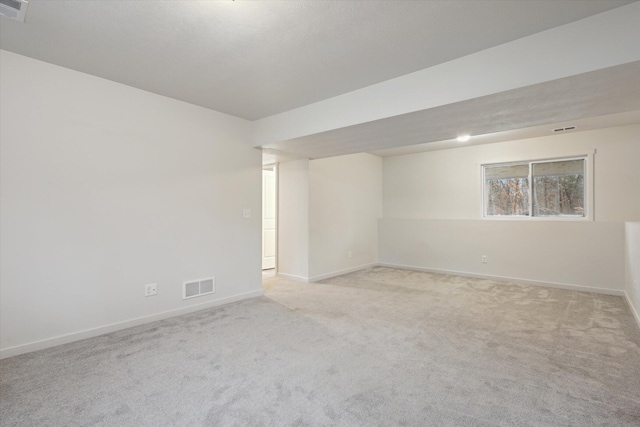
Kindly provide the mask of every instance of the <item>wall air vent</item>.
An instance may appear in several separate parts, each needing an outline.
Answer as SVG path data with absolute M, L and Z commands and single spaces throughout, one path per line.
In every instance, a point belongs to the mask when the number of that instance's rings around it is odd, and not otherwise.
M 553 132 L 562 132 L 567 131 L 576 130 L 576 126 L 569 126 L 565 127 L 553 129 Z
M 0 0 L 0 15 L 16 20 L 20 22 L 24 22 L 27 10 L 28 2 L 25 0 Z
M 200 279 L 183 282 L 183 299 L 187 299 L 215 293 L 215 278 L 213 277 L 206 278 Z

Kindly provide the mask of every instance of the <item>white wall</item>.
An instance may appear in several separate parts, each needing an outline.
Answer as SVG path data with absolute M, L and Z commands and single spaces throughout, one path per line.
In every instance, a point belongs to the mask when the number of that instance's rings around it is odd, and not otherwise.
M 309 224 L 310 231 L 309 248 L 310 263 L 309 268 L 310 279 L 314 280 L 355 270 L 377 263 L 378 259 L 377 246 L 377 224 L 382 215 L 382 159 L 377 156 L 364 153 L 310 161 Z
M 488 277 L 506 277 L 524 282 L 547 284 L 621 294 L 624 288 L 624 221 L 640 221 L 640 201 L 637 186 L 640 181 L 640 169 L 636 164 L 640 156 L 640 125 L 634 125 L 538 138 L 385 158 L 383 164 L 384 221 L 380 221 L 379 251 L 381 263 L 427 269 L 449 271 Z M 595 221 L 527 220 L 481 220 L 481 164 L 588 154 L 595 150 L 594 169 Z M 480 263 L 482 254 L 488 256 L 488 264 Z
M 382 159 L 373 155 L 361 153 L 352 155 L 316 160 L 297 160 L 280 163 L 278 169 L 278 274 L 306 281 L 313 281 L 355 270 L 377 263 L 377 222 L 382 212 Z
M 624 282 L 624 222 L 558 222 L 542 221 L 527 223 L 511 221 L 386 219 L 380 222 L 380 260 L 382 264 L 447 273 L 493 278 L 515 282 L 621 295 Z M 481 262 L 482 254 L 487 256 L 487 264 Z
M 309 161 L 304 159 L 280 163 L 278 167 L 278 242 L 277 269 L 279 274 L 307 281 L 309 272 Z
M 4 51 L 0 53 L 1 112 L 1 223 L 0 345 L 3 357 L 66 342 L 202 307 L 261 294 L 260 256 L 261 154 L 248 145 L 249 127 L 246 121 Z M 181 299 L 182 281 L 215 275 L 216 294 L 185 301 Z M 158 283 L 158 296 L 144 298 L 143 284 Z M 242 208 L 251 208 L 254 218 L 242 219 Z
M 594 156 L 595 168 L 595 217 L 597 221 L 640 221 L 640 197 L 636 197 L 640 180 L 640 167 L 636 164 L 640 158 L 640 124 L 499 143 L 465 147 L 385 158 L 383 163 L 384 183 L 384 218 L 442 219 L 480 219 L 482 213 L 481 164 L 524 160 L 539 159 L 588 154 L 598 150 Z
M 626 296 L 636 321 L 640 328 L 640 222 L 627 222 L 625 225 L 626 243 L 625 250 L 625 288 Z

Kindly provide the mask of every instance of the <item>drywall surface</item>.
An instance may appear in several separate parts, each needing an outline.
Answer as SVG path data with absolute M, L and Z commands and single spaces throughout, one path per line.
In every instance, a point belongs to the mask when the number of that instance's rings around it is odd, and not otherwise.
M 637 165 L 640 154 L 640 124 L 537 138 L 467 147 L 384 158 L 383 169 L 384 218 L 440 219 L 478 219 L 482 217 L 482 164 L 527 160 L 532 160 L 591 154 L 596 151 L 593 157 L 594 169 L 592 178 L 594 182 L 595 221 L 640 221 L 640 197 L 637 197 L 640 178 L 640 169 Z
M 279 274 L 304 280 L 308 280 L 309 274 L 309 160 L 303 159 L 280 163 L 278 167 L 278 244 L 277 269 Z
M 466 100 L 640 60 L 640 51 L 634 41 L 640 39 L 640 28 L 637 24 L 640 13 L 640 4 L 634 3 L 485 50 L 474 54 L 325 100 L 256 121 L 252 144 L 258 146 L 394 116 Z
M 640 222 L 626 222 L 625 227 L 626 242 L 625 249 L 625 288 L 626 296 L 632 308 L 633 314 L 640 328 Z
M 3 357 L 108 331 L 171 313 L 179 313 L 207 305 L 261 294 L 260 254 L 261 154 L 247 144 L 249 127 L 246 121 L 4 51 L 0 52 L 1 113 L 1 344 Z M 216 276 L 216 294 L 183 301 L 181 282 L 210 276 Z M 158 284 L 157 296 L 144 297 L 144 284 Z M 242 219 L 243 207 L 253 210 L 252 219 Z
M 480 276 L 510 279 L 520 282 L 605 292 L 621 295 L 624 288 L 624 222 L 557 222 L 543 221 L 539 222 L 456 220 L 384 219 L 379 222 L 379 255 L 382 264 Z M 482 255 L 487 256 L 487 263 L 482 263 Z
M 309 161 L 309 275 L 311 280 L 334 275 L 373 264 L 378 262 L 377 245 L 378 220 L 382 215 L 382 159 L 377 156 L 364 153 Z
M 493 277 L 502 277 L 547 284 L 573 287 L 577 289 L 623 292 L 625 286 L 624 247 L 624 221 L 640 221 L 640 200 L 637 196 L 640 170 L 635 164 L 640 157 L 640 124 L 561 135 L 384 158 L 383 163 L 383 184 L 384 218 L 379 224 L 379 255 L 381 263 Z M 482 164 L 563 157 L 591 154 L 595 221 L 524 219 L 482 219 Z M 481 262 L 481 255 L 487 255 L 487 264 Z

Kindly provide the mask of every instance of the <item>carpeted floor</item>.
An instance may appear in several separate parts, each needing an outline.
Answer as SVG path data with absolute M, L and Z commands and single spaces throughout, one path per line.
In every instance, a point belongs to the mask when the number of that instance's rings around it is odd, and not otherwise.
M 640 426 L 640 332 L 622 298 L 580 292 L 505 284 L 490 281 L 377 267 L 312 284 L 295 283 L 275 277 L 265 279 L 266 296 L 0 361 L 0 426 L 488 426 Z

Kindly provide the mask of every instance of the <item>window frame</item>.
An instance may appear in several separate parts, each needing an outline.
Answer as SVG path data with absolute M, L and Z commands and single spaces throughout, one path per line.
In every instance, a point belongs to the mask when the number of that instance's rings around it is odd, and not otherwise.
M 593 193 L 593 156 L 594 153 L 544 158 L 498 162 L 480 163 L 481 191 L 481 197 L 480 206 L 482 219 L 504 221 L 593 221 L 595 218 L 594 214 Z M 570 161 L 573 160 L 584 160 L 584 216 L 567 215 L 547 216 L 533 216 L 533 201 L 534 193 L 532 172 L 533 170 L 533 164 L 546 163 L 561 161 Z M 530 215 L 486 215 L 486 207 L 487 195 L 485 181 L 485 171 L 487 167 L 496 166 L 508 166 L 511 165 L 528 165 L 528 171 L 529 193 L 528 197 Z

